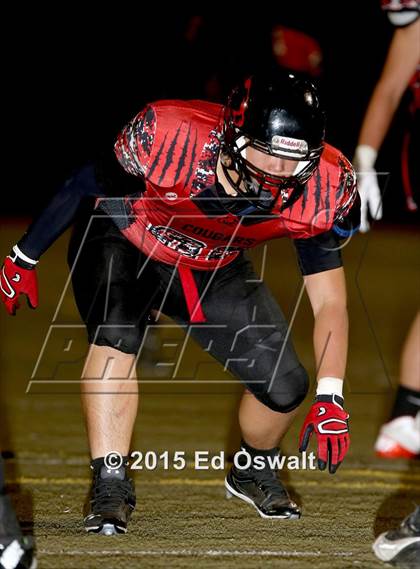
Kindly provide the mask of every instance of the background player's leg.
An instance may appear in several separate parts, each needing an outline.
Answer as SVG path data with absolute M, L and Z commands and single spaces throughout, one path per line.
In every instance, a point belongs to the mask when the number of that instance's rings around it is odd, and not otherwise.
M 415 390 L 420 390 L 420 338 L 420 312 L 418 312 L 411 326 L 403 348 L 401 363 L 400 385 Z
M 2 494 L 4 490 L 5 481 L 4 468 L 3 459 L 0 453 L 0 494 Z
M 411 326 L 405 341 L 401 358 L 400 371 L 400 380 L 390 418 L 381 428 L 375 444 L 375 449 L 378 455 L 384 458 L 414 458 L 420 455 L 420 355 L 419 347 L 420 343 L 420 311 L 416 316 Z
M 82 406 L 85 418 L 90 450 L 93 459 L 104 456 L 111 451 L 118 451 L 123 457 L 128 454 L 138 406 L 138 388 L 134 355 L 124 353 L 111 347 L 91 345 L 90 350 L 82 376 L 81 391 Z

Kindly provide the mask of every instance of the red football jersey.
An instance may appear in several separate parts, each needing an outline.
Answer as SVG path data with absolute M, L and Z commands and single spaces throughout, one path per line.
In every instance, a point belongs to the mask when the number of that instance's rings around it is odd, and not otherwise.
M 336 149 L 326 143 L 318 168 L 305 186 L 302 194 L 292 206 L 281 212 L 281 198 L 268 217 L 248 225 L 244 219 L 224 211 L 214 214 L 202 208 L 197 200 L 207 188 L 214 186 L 223 125 L 223 106 L 200 101 L 180 101 L 172 100 L 156 102 L 147 106 L 122 130 L 115 144 L 115 153 L 122 167 L 130 174 L 144 178 L 145 191 L 136 198 L 124 198 L 128 222 L 119 227 L 124 235 L 141 250 L 156 260 L 173 265 L 178 263 L 192 268 L 206 270 L 228 264 L 244 249 L 248 249 L 268 240 L 281 237 L 306 238 L 330 230 L 336 221 L 345 217 L 357 196 L 354 171 L 348 160 Z

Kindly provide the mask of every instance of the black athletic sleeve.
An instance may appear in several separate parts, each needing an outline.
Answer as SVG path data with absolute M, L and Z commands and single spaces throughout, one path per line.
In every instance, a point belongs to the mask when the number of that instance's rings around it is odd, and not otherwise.
M 39 216 L 34 220 L 18 243 L 18 246 L 23 253 L 32 259 L 37 260 L 48 248 L 65 230 L 72 222 L 83 199 L 90 196 L 100 196 L 104 195 L 100 186 L 98 185 L 95 174 L 95 168 L 93 164 L 88 164 L 79 170 L 65 182 Z
M 18 246 L 22 252 L 33 260 L 37 260 L 62 233 L 71 225 L 82 202 L 85 198 L 104 197 L 120 197 L 144 191 L 144 182 L 141 178 L 132 176 L 125 171 L 118 162 L 113 150 L 103 154 L 94 162 L 83 167 L 68 179 L 42 212 L 34 221 L 19 242 Z
M 342 261 L 339 236 L 332 230 L 326 232 L 316 236 L 304 239 L 295 239 L 294 243 L 297 253 L 298 261 L 301 272 L 305 276 L 337 268 L 342 266 Z
M 349 239 L 359 230 L 360 224 L 360 197 L 355 187 L 353 195 L 337 210 L 333 226 L 331 230 L 310 238 L 302 239 L 295 239 L 294 243 L 297 253 L 299 266 L 304 276 L 321 272 L 343 266 L 341 252 L 342 240 Z

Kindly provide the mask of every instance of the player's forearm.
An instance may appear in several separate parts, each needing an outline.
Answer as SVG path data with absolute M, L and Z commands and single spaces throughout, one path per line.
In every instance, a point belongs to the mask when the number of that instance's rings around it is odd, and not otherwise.
M 327 377 L 344 378 L 346 366 L 348 342 L 348 316 L 345 304 L 338 301 L 325 302 L 315 315 L 314 333 L 313 335 L 317 374 L 317 379 Z
M 391 122 L 392 118 L 399 103 L 400 97 L 385 86 L 380 83 L 376 87 L 374 91 L 365 116 L 358 141 L 358 145 L 366 145 L 378 151 L 382 144 Z
M 362 126 L 358 141 L 358 145 L 367 145 L 376 150 L 380 148 L 387 132 L 391 121 L 403 94 L 408 85 L 411 78 L 415 72 L 420 55 L 420 43 L 419 39 L 420 29 L 420 19 L 408 27 L 398 29 L 394 34 L 387 56 L 381 76 L 373 92 Z

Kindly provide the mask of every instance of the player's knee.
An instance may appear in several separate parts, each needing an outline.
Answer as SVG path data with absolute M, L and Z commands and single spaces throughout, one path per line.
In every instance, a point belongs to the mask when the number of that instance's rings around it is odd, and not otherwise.
M 133 325 L 107 325 L 103 325 L 98 327 L 94 330 L 89 330 L 89 342 L 92 344 L 111 347 L 126 354 L 137 354 L 140 347 L 142 338 L 138 327 Z
M 271 409 L 277 412 L 286 413 L 296 409 L 303 401 L 308 393 L 309 383 L 308 373 L 300 363 L 297 367 L 286 373 L 278 372 L 271 378 L 267 389 L 263 395 L 259 397 L 262 402 Z

